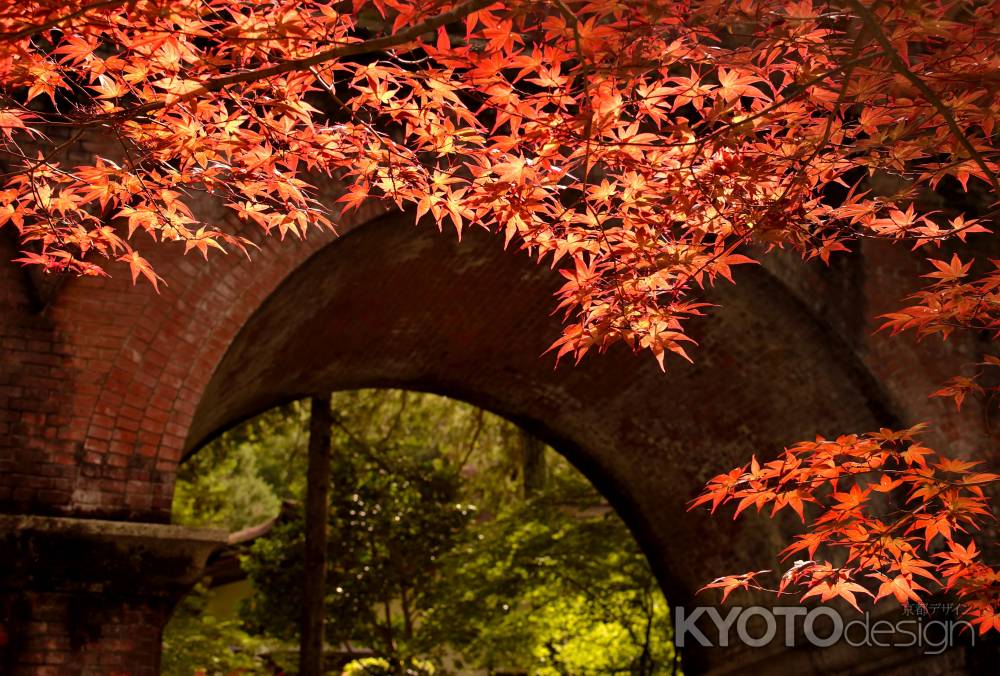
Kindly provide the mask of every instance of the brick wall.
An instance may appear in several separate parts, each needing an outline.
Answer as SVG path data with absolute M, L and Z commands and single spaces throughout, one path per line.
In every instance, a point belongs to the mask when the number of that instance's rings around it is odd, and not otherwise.
M 144 252 L 167 282 L 158 294 L 147 286 L 132 287 L 126 268 L 111 267 L 112 279 L 65 278 L 53 286 L 49 275 L 31 277 L 12 263 L 0 264 L 0 513 L 44 513 L 166 520 L 169 513 L 175 469 L 201 392 L 225 350 L 247 318 L 288 273 L 331 238 L 330 233 L 312 232 L 306 241 L 263 240 L 257 232 L 247 233 L 262 243 L 252 263 L 238 253 L 222 256 L 213 251 L 209 261 L 177 255 L 179 250 L 151 244 Z M 356 221 L 341 224 L 341 232 L 377 214 L 377 206 L 359 212 Z M 0 242 L 0 259 L 7 261 L 16 256 L 13 241 Z
M 162 630 L 170 608 L 163 602 L 112 604 L 103 599 L 81 600 L 81 594 L 29 593 L 0 597 L 0 606 L 5 620 L 0 638 L 0 665 L 4 674 L 15 676 L 150 676 L 159 673 Z

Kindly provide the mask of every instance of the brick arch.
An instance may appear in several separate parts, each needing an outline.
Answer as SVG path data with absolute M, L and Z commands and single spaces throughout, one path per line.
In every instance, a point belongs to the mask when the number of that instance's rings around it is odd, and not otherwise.
M 505 254 L 498 240 L 472 229 L 460 246 L 452 235 L 408 225 L 408 217 L 385 216 L 372 204 L 341 228 L 341 239 L 317 232 L 301 243 L 263 239 L 251 262 L 236 254 L 212 257 L 207 263 L 161 246 L 147 248 L 150 260 L 168 283 L 158 294 L 144 284 L 134 288 L 120 269 L 113 279 L 71 279 L 52 289 L 26 278 L 13 266 L 2 267 L 7 317 L 0 326 L 0 412 L 0 459 L 4 469 L 0 497 L 8 512 L 60 513 L 163 521 L 168 518 L 175 468 L 182 454 L 224 427 L 288 398 L 302 396 L 315 389 L 389 385 L 447 393 L 500 412 L 578 451 L 578 465 L 597 457 L 578 432 L 593 425 L 564 422 L 549 429 L 538 412 L 568 404 L 582 419 L 611 420 L 595 437 L 610 449 L 635 444 L 653 453 L 662 443 L 683 450 L 699 433 L 689 422 L 714 431 L 711 464 L 688 463 L 688 472 L 697 478 L 743 458 L 748 449 L 768 449 L 810 434 L 856 429 L 887 418 L 880 393 L 852 348 L 815 321 L 799 299 L 769 274 L 746 272 L 737 287 L 721 287 L 714 293 L 722 308 L 697 329 L 703 333 L 694 366 L 676 362 L 663 377 L 649 359 L 620 350 L 553 371 L 551 359 L 538 356 L 558 334 L 558 322 L 548 315 L 558 276 L 515 252 Z M 662 421 L 650 426 L 623 412 L 630 406 Z M 672 418 L 647 402 L 672 400 Z M 48 293 L 48 305 L 40 309 L 31 284 Z M 592 474 L 616 473 L 598 462 Z M 533 399 L 503 393 L 535 391 Z
M 559 333 L 559 322 L 549 314 L 559 276 L 517 254 L 503 252 L 501 242 L 483 232 L 470 231 L 463 242 L 426 228 L 404 227 L 400 217 L 390 215 L 355 230 L 315 253 L 282 283 L 243 326 L 206 385 L 184 446 L 190 451 L 222 429 L 284 401 L 329 389 L 399 387 L 434 392 L 468 401 L 508 417 L 545 439 L 577 465 L 610 500 L 639 538 L 667 592 L 676 600 L 689 599 L 708 571 L 740 567 L 745 554 L 761 551 L 774 532 L 765 527 L 739 530 L 684 514 L 684 505 L 706 477 L 745 459 L 749 449 L 770 450 L 811 435 L 869 428 L 887 421 L 876 387 L 847 348 L 832 338 L 770 274 L 748 270 L 736 287 L 718 289 L 719 311 L 701 326 L 695 365 L 673 361 L 665 376 L 651 359 L 618 348 L 573 367 L 539 355 Z
M 410 274 L 422 278 L 442 275 L 441 290 L 452 282 L 459 287 L 435 293 L 439 314 L 460 301 L 463 313 L 480 304 L 502 314 L 534 369 L 549 371 L 552 362 L 535 358 L 559 331 L 555 321 L 546 318 L 556 276 L 516 253 L 502 256 L 499 245 L 480 231 L 469 231 L 463 257 L 452 235 L 400 223 L 394 240 L 381 220 L 331 245 L 333 235 L 313 232 L 303 243 L 261 237 L 252 262 L 237 254 L 214 255 L 206 262 L 165 246 L 148 246 L 144 251 L 167 282 L 158 295 L 147 285 L 132 286 L 125 270 L 114 269 L 114 279 L 58 278 L 26 273 L 13 264 L 0 264 L 0 509 L 9 513 L 52 513 L 165 521 L 169 512 L 175 465 L 183 453 L 215 430 L 255 412 L 277 395 L 298 395 L 283 384 L 267 394 L 250 387 L 245 397 L 220 395 L 218 374 L 228 370 L 252 318 L 289 276 L 338 279 L 344 270 L 368 271 L 369 281 L 352 280 L 375 292 L 395 283 L 394 297 L 405 297 L 409 283 L 394 272 L 396 263 L 410 265 Z M 931 419 L 947 402 L 927 402 L 926 393 L 970 355 L 954 342 L 934 354 L 897 340 L 892 345 L 843 328 L 858 325 L 902 296 L 900 279 L 898 254 L 864 255 L 858 275 L 833 274 L 783 262 L 769 265 L 773 288 L 752 288 L 755 282 L 717 290 L 722 312 L 702 325 L 707 344 L 698 350 L 695 367 L 675 366 L 662 384 L 681 374 L 692 384 L 699 380 L 705 403 L 713 400 L 705 388 L 712 378 L 730 381 L 761 355 L 787 348 L 787 357 L 754 385 L 760 398 L 782 392 L 787 368 L 799 389 L 811 386 L 802 369 L 827 369 L 814 355 L 836 348 L 834 379 L 873 372 L 886 397 L 864 384 L 859 411 L 884 398 L 902 420 Z M 434 338 L 456 355 L 465 343 L 491 345 L 454 314 L 445 316 Z M 378 337 L 377 321 L 396 331 L 377 306 L 392 307 L 399 317 L 412 318 L 416 305 L 387 304 L 385 298 L 371 297 L 369 306 L 353 308 Z M 499 272 L 486 288 L 462 289 L 469 280 L 452 266 L 494 266 Z M 578 373 L 589 373 L 597 362 L 613 364 L 624 373 L 651 368 L 648 360 L 621 356 L 591 358 Z M 823 350 L 792 347 L 812 315 L 820 318 Z M 953 439 L 976 440 L 979 425 L 974 412 L 943 431 Z M 402 386 L 458 388 L 427 372 L 412 384 L 413 374 L 399 374 Z M 371 203 L 340 228 L 343 235 L 385 212 Z M 414 254 L 433 245 L 441 264 L 415 261 Z M 349 253 L 362 232 L 374 232 L 363 255 Z M 17 252 L 11 239 L 0 239 L 0 255 L 10 260 Z M 713 351 L 715 337 L 727 333 L 732 349 Z M 754 336 L 742 350 L 741 321 Z M 305 313 L 311 303 L 302 299 L 288 302 Z M 379 379 L 370 374 L 354 379 L 367 385 Z M 489 400 L 490 394 L 477 390 L 466 396 Z M 520 318 L 502 312 L 505 307 L 526 313 Z M 819 308 L 816 299 L 840 298 Z M 510 358 L 493 346 L 496 359 Z M 744 279 L 758 279 L 760 273 L 744 273 Z M 337 386 L 347 376 L 330 377 Z M 303 324 L 301 317 L 282 321 Z M 743 413 L 753 417 L 753 403 Z
M 619 347 L 571 368 L 539 355 L 559 333 L 558 319 L 549 316 L 558 275 L 512 251 L 483 231 L 469 230 L 463 242 L 368 205 L 337 239 L 316 233 L 304 242 L 261 241 L 252 263 L 236 255 L 215 256 L 207 263 L 162 247 L 147 247 L 150 259 L 169 284 L 158 295 L 144 285 L 134 289 L 121 270 L 113 279 L 71 279 L 58 283 L 0 264 L 0 512 L 166 522 L 179 458 L 222 429 L 285 400 L 326 389 L 389 386 L 431 391 L 460 398 L 506 416 L 547 440 L 584 471 L 623 516 L 640 542 L 672 603 L 687 603 L 710 572 L 744 570 L 761 565 L 760 554 L 775 549 L 776 527 L 766 521 L 749 528 L 685 513 L 683 506 L 707 477 L 744 460 L 750 451 L 766 452 L 814 434 L 866 430 L 887 421 L 926 418 L 926 397 L 936 377 L 966 358 L 963 347 L 928 352 L 903 341 L 886 344 L 864 331 L 847 334 L 859 315 L 870 316 L 884 297 L 899 298 L 899 275 L 889 284 L 896 260 L 866 253 L 858 273 L 845 278 L 788 263 L 741 271 L 737 286 L 720 286 L 711 295 L 721 308 L 694 329 L 700 343 L 693 366 L 674 360 L 665 376 L 650 359 Z M 11 242 L 0 242 L 0 255 L 13 258 Z M 832 297 L 841 301 L 818 308 L 815 301 Z M 976 427 L 968 424 L 962 434 L 975 439 Z

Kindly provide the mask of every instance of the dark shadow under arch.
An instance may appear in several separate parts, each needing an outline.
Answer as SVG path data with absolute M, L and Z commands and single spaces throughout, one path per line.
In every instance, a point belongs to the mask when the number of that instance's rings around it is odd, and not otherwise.
M 695 364 L 671 360 L 665 376 L 652 359 L 618 346 L 606 354 L 588 356 L 579 367 L 564 363 L 555 369 L 552 356 L 539 356 L 559 334 L 561 324 L 550 313 L 560 276 L 515 252 L 504 252 L 500 240 L 483 231 L 469 230 L 462 242 L 426 227 L 414 228 L 407 217 L 393 214 L 359 227 L 317 252 L 284 281 L 243 327 L 214 372 L 199 405 L 186 445 L 189 452 L 222 430 L 278 404 L 319 391 L 387 387 L 426 391 L 466 401 L 508 418 L 550 444 L 577 466 L 608 499 L 637 537 L 671 604 L 690 604 L 698 587 L 719 574 L 769 566 L 778 536 L 775 524 L 763 521 L 747 527 L 685 511 L 685 505 L 708 477 L 745 461 L 752 451 L 762 455 L 802 438 L 870 429 L 884 422 L 885 410 L 868 376 L 853 357 L 781 284 L 760 269 L 742 271 L 737 286 L 720 286 L 711 295 L 720 308 L 696 327 Z

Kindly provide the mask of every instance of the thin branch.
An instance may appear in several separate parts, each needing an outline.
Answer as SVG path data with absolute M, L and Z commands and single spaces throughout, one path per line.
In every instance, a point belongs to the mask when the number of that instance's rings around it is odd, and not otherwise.
M 356 56 L 382 51 L 411 42 L 426 33 L 465 17 L 496 2 L 496 0 L 472 0 L 463 5 L 394 34 L 369 40 L 341 45 L 306 57 L 288 60 L 265 67 L 210 79 L 198 88 L 171 100 L 170 105 L 187 101 L 202 95 L 220 90 L 230 85 L 262 80 L 287 73 L 305 71 L 311 67 L 343 57 Z M 166 99 L 144 103 L 132 109 L 96 117 L 79 124 L 90 126 L 131 118 L 168 107 Z
M 912 84 L 938 112 L 945 121 L 954 137 L 967 152 L 991 184 L 996 193 L 1000 195 L 1000 180 L 991 169 L 983 156 L 975 147 L 959 125 L 952 110 L 946 105 L 939 95 L 930 88 L 928 84 L 910 70 L 883 30 L 878 18 L 859 0 L 842 0 L 857 12 L 874 39 L 884 50 L 894 70 Z
M 484 409 L 477 409 L 476 417 L 473 423 L 474 427 L 473 432 L 468 439 L 465 452 L 456 467 L 459 476 L 463 469 L 468 463 L 473 453 L 476 449 L 478 440 L 483 429 L 484 413 Z
M 83 15 L 92 10 L 108 8 L 128 3 L 135 0 L 99 0 L 67 14 L 36 25 L 29 25 L 19 30 L 4 33 L 0 33 L 0 41 L 16 41 L 31 37 L 37 34 L 56 27 L 66 21 L 70 21 Z

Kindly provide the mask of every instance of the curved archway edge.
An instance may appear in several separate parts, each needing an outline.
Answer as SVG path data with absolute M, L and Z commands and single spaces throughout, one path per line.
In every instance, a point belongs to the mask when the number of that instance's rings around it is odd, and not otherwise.
M 774 549 L 778 526 L 767 521 L 736 526 L 685 512 L 685 505 L 707 478 L 746 459 L 815 435 L 868 430 L 893 418 L 906 422 L 926 417 L 925 385 L 964 356 L 958 350 L 928 361 L 926 348 L 889 350 L 869 337 L 849 338 L 809 298 L 829 291 L 828 281 L 792 276 L 788 268 L 743 270 L 736 285 L 717 287 L 710 298 L 720 306 L 698 328 L 694 365 L 674 360 L 665 376 L 652 360 L 619 347 L 570 367 L 540 355 L 559 333 L 559 320 L 549 315 L 559 275 L 515 252 L 504 252 L 500 241 L 483 231 L 469 230 L 463 242 L 372 206 L 364 208 L 342 237 L 315 236 L 300 244 L 264 241 L 256 262 L 218 256 L 203 264 L 164 250 L 150 258 L 170 284 L 160 295 L 122 280 L 77 279 L 65 284 L 49 307 L 39 313 L 14 266 L 0 266 L 0 375 L 0 510 L 7 513 L 157 521 L 168 519 L 176 467 L 183 454 L 224 428 L 279 403 L 321 390 L 397 387 L 429 391 L 469 401 L 511 419 L 558 448 L 594 482 L 633 529 L 672 603 L 687 603 L 711 574 L 768 567 L 759 557 Z M 868 257 L 841 305 L 875 309 L 886 292 L 880 258 Z
M 694 366 L 675 360 L 664 375 L 652 360 L 619 348 L 572 366 L 539 354 L 559 335 L 559 321 L 549 315 L 558 275 L 518 254 L 503 251 L 500 241 L 484 232 L 468 232 L 463 243 L 429 229 L 403 225 L 401 216 L 386 216 L 357 229 L 321 249 L 295 270 L 259 307 L 232 342 L 205 389 L 187 439 L 188 450 L 233 423 L 285 401 L 319 391 L 375 387 L 396 387 L 433 392 L 468 401 L 511 419 L 556 447 L 592 480 L 632 527 L 671 599 L 689 601 L 709 570 L 734 570 L 754 557 L 734 554 L 762 551 L 774 534 L 767 525 L 745 530 L 708 525 L 700 515 L 685 514 L 685 505 L 706 478 L 745 459 L 749 452 L 768 452 L 800 438 L 863 429 L 883 423 L 886 413 L 862 367 L 779 283 L 761 270 L 744 273 L 736 286 L 716 290 L 719 309 L 702 324 Z

